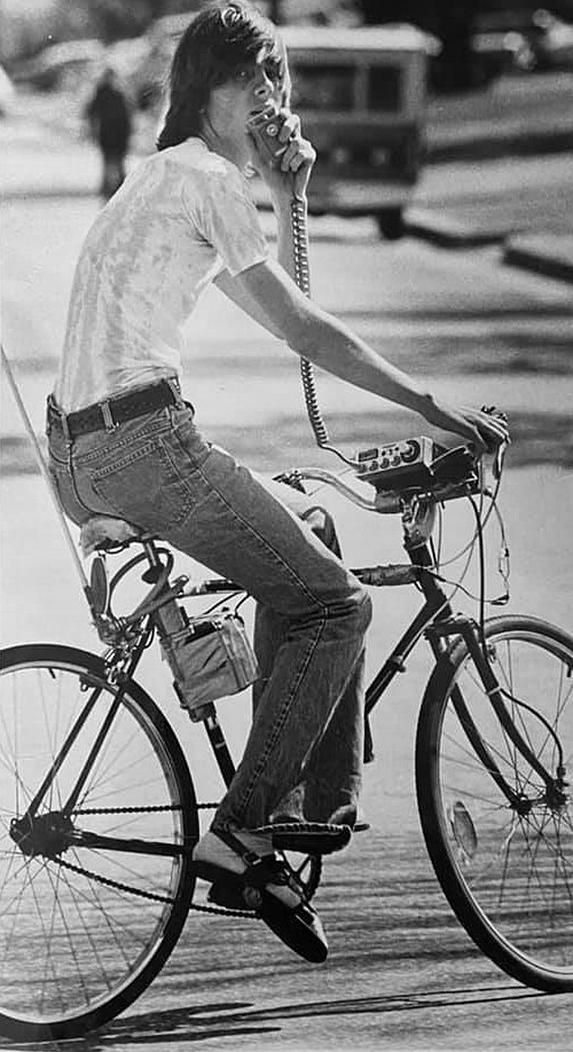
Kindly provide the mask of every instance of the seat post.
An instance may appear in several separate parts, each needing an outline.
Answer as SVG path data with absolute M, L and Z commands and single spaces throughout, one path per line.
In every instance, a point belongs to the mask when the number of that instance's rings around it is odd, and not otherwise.
M 161 560 L 159 555 L 153 538 L 147 537 L 149 538 L 142 538 L 141 542 L 151 568 L 155 570 L 160 570 L 162 566 Z

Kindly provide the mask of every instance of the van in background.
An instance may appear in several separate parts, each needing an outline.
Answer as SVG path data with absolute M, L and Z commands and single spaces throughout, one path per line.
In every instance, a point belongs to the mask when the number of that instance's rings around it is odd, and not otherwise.
M 428 68 L 429 58 L 439 50 L 439 42 L 410 25 L 380 27 L 358 28 L 284 26 L 280 29 L 288 51 L 293 84 L 292 107 L 301 116 L 303 132 L 317 150 L 317 159 L 309 186 L 309 211 L 313 214 L 332 214 L 348 216 L 371 215 L 376 219 L 381 234 L 388 238 L 397 238 L 403 233 L 403 215 L 419 176 L 423 160 Z

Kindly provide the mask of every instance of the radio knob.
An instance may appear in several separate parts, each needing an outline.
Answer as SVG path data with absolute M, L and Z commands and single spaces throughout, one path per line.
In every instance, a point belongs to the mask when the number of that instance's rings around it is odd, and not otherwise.
M 390 463 L 387 457 L 383 457 L 380 461 L 380 467 L 383 469 L 387 469 L 385 468 L 389 467 L 389 463 Z
M 397 466 L 399 466 L 401 462 L 401 458 L 400 455 L 396 454 L 392 457 L 392 465 Z
M 378 461 L 374 460 L 369 464 L 369 471 L 374 471 L 378 469 L 379 467 Z
M 403 462 L 410 463 L 416 460 L 419 456 L 421 451 L 419 442 L 416 440 L 410 440 L 406 443 L 406 447 L 402 453 Z

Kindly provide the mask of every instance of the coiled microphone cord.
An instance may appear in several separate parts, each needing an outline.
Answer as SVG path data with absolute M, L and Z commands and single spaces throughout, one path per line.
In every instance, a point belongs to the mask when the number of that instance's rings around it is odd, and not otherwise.
M 305 295 L 310 296 L 310 278 L 307 219 L 305 203 L 301 198 L 293 197 L 291 204 L 291 223 L 293 239 L 294 271 L 295 282 Z M 311 362 L 301 356 L 300 363 L 301 379 L 307 412 L 317 443 L 321 447 L 325 447 L 329 441 L 329 435 L 319 407 L 313 367 Z

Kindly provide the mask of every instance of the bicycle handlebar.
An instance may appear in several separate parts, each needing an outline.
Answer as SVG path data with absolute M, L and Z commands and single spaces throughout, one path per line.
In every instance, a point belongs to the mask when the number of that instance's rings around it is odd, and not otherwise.
M 302 480 L 316 480 L 331 486 L 356 505 L 366 510 L 384 514 L 401 513 L 414 498 L 429 503 L 437 503 L 466 496 L 484 488 L 482 466 L 484 455 L 478 455 L 470 445 L 463 445 L 447 450 L 424 438 L 417 438 L 400 444 L 402 449 L 419 451 L 414 459 L 410 458 L 394 464 L 386 464 L 375 447 L 357 456 L 355 478 L 373 486 L 376 492 L 373 499 L 359 492 L 333 472 L 322 468 L 302 468 L 277 476 L 281 480 L 296 484 Z M 502 443 L 493 454 L 491 473 L 496 482 L 501 478 L 506 443 Z

